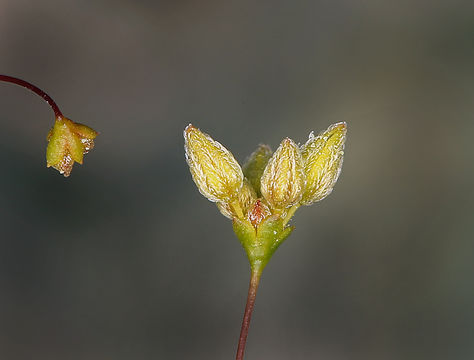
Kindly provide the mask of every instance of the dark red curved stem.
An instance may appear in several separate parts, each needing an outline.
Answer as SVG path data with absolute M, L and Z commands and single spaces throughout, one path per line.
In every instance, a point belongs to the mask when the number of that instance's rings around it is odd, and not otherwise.
M 5 75 L 0 75 L 0 81 L 11 83 L 25 88 L 33 92 L 45 100 L 50 106 L 54 112 L 56 118 L 63 118 L 62 113 L 57 105 L 53 99 L 49 95 L 39 88 L 32 84 L 26 81 L 13 77 Z
M 244 352 L 249 329 L 250 322 L 255 302 L 257 292 L 261 275 L 261 271 L 255 270 L 252 269 L 248 293 L 247 301 L 244 313 L 237 351 L 236 360 L 242 360 L 244 356 Z

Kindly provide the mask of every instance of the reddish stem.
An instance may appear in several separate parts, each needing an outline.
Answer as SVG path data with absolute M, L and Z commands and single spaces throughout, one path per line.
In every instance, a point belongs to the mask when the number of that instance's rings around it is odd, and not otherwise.
M 242 323 L 237 352 L 236 360 L 241 360 L 243 359 L 245 347 L 249 329 L 250 322 L 255 302 L 258 287 L 261 275 L 261 271 L 256 270 L 252 270 L 251 275 L 246 306 Z
M 62 113 L 57 105 L 53 99 L 49 95 L 39 88 L 32 84 L 26 81 L 13 77 L 5 75 L 0 75 L 0 81 L 12 83 L 25 88 L 33 92 L 45 100 L 50 106 L 54 112 L 56 118 L 63 118 Z

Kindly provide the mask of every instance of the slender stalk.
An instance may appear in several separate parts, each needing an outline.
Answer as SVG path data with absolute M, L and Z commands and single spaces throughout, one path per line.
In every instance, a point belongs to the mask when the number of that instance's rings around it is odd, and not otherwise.
M 243 219 L 244 217 L 242 209 L 239 204 L 238 200 L 235 200 L 231 202 L 231 205 L 236 213 L 239 219 Z
M 255 302 L 258 287 L 261 276 L 261 269 L 252 269 L 249 287 L 247 300 L 243 318 L 237 351 L 236 360 L 242 360 L 244 356 L 244 352 L 249 329 L 250 322 Z
M 39 88 L 32 84 L 26 81 L 13 77 L 5 75 L 0 75 L 0 81 L 11 83 L 25 88 L 33 92 L 42 98 L 47 102 L 54 112 L 56 118 L 59 119 L 64 117 L 58 106 L 55 102 L 49 95 Z
M 299 207 L 298 203 L 297 205 L 293 205 L 288 211 L 285 217 L 283 222 L 283 226 L 285 226 L 294 214 Z

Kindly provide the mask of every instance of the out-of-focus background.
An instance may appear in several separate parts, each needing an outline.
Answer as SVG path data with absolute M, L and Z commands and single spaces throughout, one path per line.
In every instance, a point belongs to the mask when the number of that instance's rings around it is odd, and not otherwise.
M 324 201 L 299 210 L 293 220 L 296 230 L 277 252 L 264 272 L 247 345 L 247 359 L 397 360 L 474 358 L 474 195 L 473 138 L 474 132 L 474 5 L 473 1 L 158 1 L 0 0 L 0 73 L 21 77 L 45 89 L 58 103 L 66 116 L 101 131 L 94 149 L 67 179 L 45 166 L 46 134 L 53 122 L 53 112 L 38 97 L 18 87 L 0 83 L 0 358 L 8 360 L 51 359 L 71 360 L 230 359 L 234 357 L 249 277 L 247 260 L 227 220 L 196 189 L 184 160 L 182 130 L 191 122 L 228 147 L 241 163 L 262 142 L 276 148 L 284 136 L 303 143 L 312 129 L 317 132 L 340 120 L 349 123 L 343 172 L 334 192 Z

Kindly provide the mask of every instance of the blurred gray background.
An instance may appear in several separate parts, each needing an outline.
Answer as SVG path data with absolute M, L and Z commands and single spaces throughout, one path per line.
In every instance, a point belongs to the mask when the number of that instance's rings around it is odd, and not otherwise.
M 303 143 L 312 129 L 317 132 L 340 120 L 349 123 L 343 172 L 333 194 L 320 203 L 298 210 L 293 222 L 297 229 L 276 253 L 264 273 L 247 344 L 246 359 L 322 359 L 326 360 L 467 359 L 474 358 L 474 244 L 473 240 L 474 178 L 472 139 L 474 132 L 474 5 L 472 1 L 156 1 L 0 0 L 0 73 L 21 77 L 45 89 L 58 103 L 66 116 L 101 131 L 94 149 L 67 179 L 45 166 L 46 134 L 53 122 L 53 112 L 38 97 L 19 87 L 0 83 L 0 359 L 137 360 L 162 359 L 233 359 L 250 275 L 246 258 L 227 220 L 196 189 L 184 160 L 182 130 L 190 121 L 229 148 L 241 163 L 261 141 L 276 148 L 284 136 Z

